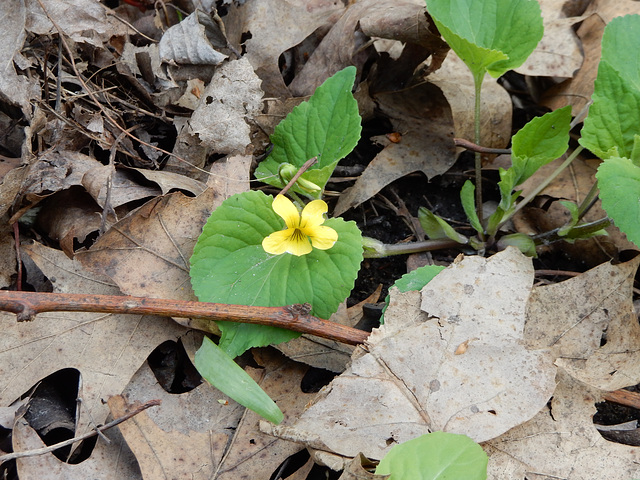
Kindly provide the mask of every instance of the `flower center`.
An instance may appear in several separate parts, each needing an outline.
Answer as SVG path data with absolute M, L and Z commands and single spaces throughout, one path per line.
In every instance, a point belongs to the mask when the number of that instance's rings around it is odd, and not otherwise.
M 295 228 L 293 232 L 290 237 L 292 241 L 299 242 L 304 242 L 307 237 L 300 228 Z

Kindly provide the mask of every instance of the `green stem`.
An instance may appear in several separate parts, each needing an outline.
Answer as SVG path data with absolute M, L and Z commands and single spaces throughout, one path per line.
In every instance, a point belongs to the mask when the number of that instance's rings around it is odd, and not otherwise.
M 598 185 L 595 181 L 590 190 L 585 198 L 581 203 L 578 209 L 578 220 L 580 220 L 587 212 L 591 207 L 595 201 L 598 195 Z
M 484 76 L 484 71 L 474 74 L 475 99 L 474 116 L 474 129 L 475 143 L 480 146 L 481 142 L 481 89 Z M 475 194 L 476 212 L 481 225 L 484 225 L 482 193 L 482 161 L 480 152 L 475 152 L 475 175 L 476 185 Z M 484 241 L 484 232 L 479 232 L 480 239 Z
M 536 245 L 548 245 L 557 241 L 572 239 L 589 238 L 590 235 L 608 227 L 612 225 L 612 220 L 608 217 L 604 217 L 604 218 L 591 222 L 579 225 L 572 228 L 567 235 L 562 236 L 558 235 L 558 232 L 562 227 L 534 236 L 533 239 Z
M 399 244 L 385 244 L 369 237 L 363 237 L 364 255 L 365 258 L 381 258 L 391 256 L 423 252 L 451 248 L 458 248 L 464 245 L 453 240 L 447 239 L 429 240 Z

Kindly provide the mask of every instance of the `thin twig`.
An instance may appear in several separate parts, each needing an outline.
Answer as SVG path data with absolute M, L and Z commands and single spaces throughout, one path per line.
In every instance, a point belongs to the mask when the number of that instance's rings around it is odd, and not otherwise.
M 481 146 L 474 143 L 468 140 L 460 138 L 454 138 L 454 142 L 456 146 L 464 148 L 470 151 L 489 154 L 510 154 L 512 150 L 508 149 L 502 149 L 486 147 Z
M 153 406 L 157 406 L 161 404 L 161 400 L 151 400 L 141 405 L 130 412 L 117 419 L 80 436 L 57 443 L 53 445 L 37 449 L 11 453 L 0 456 L 0 464 L 10 460 L 27 457 L 39 456 L 87 439 L 120 424 L 145 410 Z
M 304 172 L 310 168 L 311 166 L 317 162 L 317 155 L 304 163 L 288 183 L 282 190 L 280 193 L 282 195 L 286 194 L 289 189 L 291 188 Z
M 275 326 L 303 333 L 311 334 L 332 340 L 354 345 L 363 343 L 370 333 L 309 315 L 311 307 L 307 304 L 278 307 L 270 307 L 248 306 L 149 298 L 144 297 L 32 292 L 15 292 L 2 290 L 0 294 L 0 311 L 16 312 L 18 321 L 30 321 L 39 313 L 59 311 L 154 315 L 169 317 L 184 317 Z

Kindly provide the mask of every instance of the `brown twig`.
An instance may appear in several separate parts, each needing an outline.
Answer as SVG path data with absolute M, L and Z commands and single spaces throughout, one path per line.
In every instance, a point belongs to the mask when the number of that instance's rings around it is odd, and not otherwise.
M 508 149 L 501 149 L 485 147 L 476 144 L 468 140 L 460 138 L 454 138 L 454 142 L 456 146 L 464 148 L 468 150 L 480 153 L 493 154 L 510 154 L 512 150 Z
M 82 294 L 65 294 L 53 293 L 0 291 L 0 311 L 16 312 L 18 321 L 30 321 L 39 313 L 59 311 L 154 315 L 173 317 L 187 317 L 221 321 L 229 321 L 274 326 L 354 345 L 363 343 L 368 337 L 369 333 L 337 323 L 315 317 L 308 314 L 310 309 L 309 305 L 292 305 L 280 307 L 262 307 L 148 298 L 141 297 Z
M 612 392 L 609 392 L 604 396 L 604 400 L 638 409 L 640 409 L 640 393 L 630 391 L 622 389 L 620 389 Z
M 281 190 L 280 194 L 283 195 L 291 188 L 304 172 L 310 168 L 314 164 L 317 162 L 317 156 L 315 156 L 305 162 L 291 179 L 285 187 Z
M 41 448 L 19 452 L 14 452 L 0 456 L 0 464 L 10 460 L 20 458 L 36 456 L 45 454 L 89 438 L 120 424 L 138 414 L 144 410 L 153 406 L 157 406 L 161 404 L 161 400 L 150 400 L 124 415 L 92 431 L 80 436 L 72 438 L 56 444 Z

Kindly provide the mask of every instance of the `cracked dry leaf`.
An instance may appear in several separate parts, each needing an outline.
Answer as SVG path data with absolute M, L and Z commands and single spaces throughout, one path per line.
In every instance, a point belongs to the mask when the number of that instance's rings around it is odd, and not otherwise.
M 531 348 L 551 348 L 556 358 L 556 364 L 577 379 L 591 386 L 608 391 L 619 389 L 640 382 L 640 327 L 633 307 L 632 292 L 635 273 L 640 263 L 640 255 L 631 261 L 619 265 L 603 264 L 578 276 L 560 283 L 534 288 L 527 309 L 525 336 L 527 343 Z M 604 334 L 607 342 L 601 345 Z
M 225 64 L 217 70 L 201 97 L 198 105 L 189 122 L 192 132 L 198 135 L 202 143 L 210 148 L 215 152 L 221 154 L 238 153 L 243 154 L 251 142 L 251 128 L 248 122 L 252 122 L 259 113 L 262 107 L 262 97 L 261 82 L 246 57 Z
M 465 434 L 477 441 L 489 440 L 530 419 L 545 406 L 555 388 L 555 367 L 547 350 L 528 350 L 522 342 L 526 305 L 533 280 L 532 261 L 511 247 L 489 258 L 468 257 L 456 262 L 433 279 L 421 292 L 392 293 L 390 305 L 385 314 L 385 325 L 374 331 L 367 342 L 368 353 L 357 349 L 351 367 L 323 390 L 292 428 L 276 426 L 269 429 L 273 434 L 291 439 L 296 438 L 311 447 L 351 457 L 361 452 L 369 458 L 380 459 L 393 445 L 436 430 Z M 466 353 L 456 355 L 457 346 L 469 340 Z M 428 312 L 428 317 L 419 311 L 420 296 L 423 300 L 420 308 Z
M 39 314 L 33 321 L 17 323 L 14 314 L 2 312 L 0 318 L 5 326 L 0 341 L 0 402 L 4 405 L 9 405 L 35 385 L 41 379 L 61 369 L 70 368 L 77 369 L 81 375 L 81 384 L 78 395 L 82 400 L 77 420 L 76 434 L 80 435 L 91 429 L 90 425 L 104 422 L 109 410 L 103 401 L 112 395 L 119 394 L 154 348 L 167 339 L 175 339 L 185 330 L 167 318 L 135 315 L 112 315 L 99 313 L 67 312 L 54 312 Z M 48 248 L 38 244 L 22 247 L 51 281 L 56 293 L 120 294 L 119 290 L 104 276 L 94 275 L 83 269 L 77 261 L 68 259 L 61 251 Z
M 577 381 L 559 369 L 558 374 L 558 385 L 549 406 L 545 406 L 533 419 L 482 445 L 489 456 L 488 469 L 488 478 L 495 480 L 546 480 L 554 479 L 573 480 L 592 480 L 596 479 L 625 480 L 640 478 L 640 448 L 606 441 L 599 433 L 593 423 L 592 418 L 596 411 L 595 403 L 602 401 L 599 392 Z

